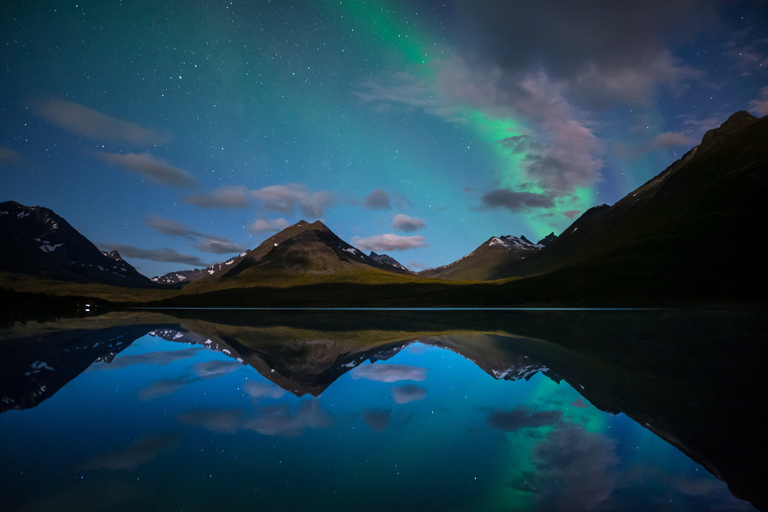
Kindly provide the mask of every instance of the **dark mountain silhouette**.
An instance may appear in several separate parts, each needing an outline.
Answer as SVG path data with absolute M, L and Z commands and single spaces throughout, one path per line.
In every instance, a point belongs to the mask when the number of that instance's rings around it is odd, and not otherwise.
M 37 206 L 28 207 L 12 201 L 0 203 L 0 270 L 13 274 L 37 276 L 77 283 L 100 283 L 128 287 L 150 287 L 154 284 L 121 258 L 117 251 L 104 253 L 62 218 L 49 209 Z

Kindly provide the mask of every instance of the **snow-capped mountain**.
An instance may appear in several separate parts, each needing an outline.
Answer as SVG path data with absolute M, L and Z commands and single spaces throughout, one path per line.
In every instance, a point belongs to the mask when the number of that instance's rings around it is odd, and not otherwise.
M 183 284 L 196 281 L 214 274 L 228 268 L 235 263 L 247 255 L 251 251 L 249 250 L 229 259 L 224 262 L 216 263 L 203 269 L 183 270 L 169 273 L 151 278 L 152 281 L 161 284 L 170 285 Z
M 198 290 L 208 288 L 239 286 L 248 286 L 263 282 L 264 278 L 280 279 L 301 274 L 322 275 L 341 274 L 363 269 L 388 271 L 402 274 L 408 271 L 388 263 L 383 263 L 369 256 L 337 236 L 319 220 L 311 223 L 302 220 L 267 239 L 254 249 L 234 259 L 228 268 L 201 279 L 191 285 L 190 289 Z
M 517 237 L 509 235 L 490 238 L 471 253 L 450 264 L 420 272 L 418 276 L 454 280 L 473 280 L 477 281 L 498 279 L 504 277 L 510 266 L 516 262 L 534 255 L 543 248 L 544 244 L 535 244 L 531 242 L 524 236 Z
M 0 203 L 0 270 L 8 273 L 41 276 L 63 281 L 82 283 L 102 283 L 120 286 L 141 287 L 153 286 L 151 281 L 122 259 L 116 250 L 105 254 L 62 218 L 49 209 L 37 206 L 31 208 L 12 201 Z
M 378 254 L 372 251 L 371 250 L 369 257 L 384 265 L 389 265 L 397 269 L 408 271 L 406 267 L 387 254 Z

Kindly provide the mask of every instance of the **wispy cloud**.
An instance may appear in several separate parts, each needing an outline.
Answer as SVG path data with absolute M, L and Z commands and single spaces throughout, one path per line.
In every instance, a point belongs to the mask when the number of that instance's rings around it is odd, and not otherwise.
M 108 250 L 116 250 L 125 258 L 134 258 L 160 262 L 165 262 L 180 263 L 197 267 L 205 267 L 209 265 L 202 261 L 199 257 L 191 255 L 180 253 L 173 249 L 169 248 L 145 249 L 123 244 L 103 244 L 103 247 Z
M 129 366 L 142 364 L 156 366 L 164 366 L 183 359 L 194 357 L 202 347 L 190 347 L 178 350 L 149 352 L 141 354 L 120 354 L 110 363 L 98 364 L 90 367 L 88 371 L 108 370 L 121 369 Z
M 352 244 L 361 249 L 368 251 L 384 252 L 389 251 L 401 251 L 418 248 L 428 247 L 425 237 L 416 235 L 412 236 L 404 236 L 393 234 L 382 234 L 363 238 L 358 236 L 352 237 Z
M 312 192 L 306 185 L 294 183 L 286 185 L 271 185 L 258 190 L 249 191 L 251 196 L 265 203 L 264 208 L 271 211 L 287 214 L 293 214 L 298 207 L 303 216 L 314 218 L 324 217 L 324 209 L 335 204 L 337 199 L 334 193 L 326 191 L 320 191 Z
M 227 254 L 243 252 L 247 248 L 246 246 L 232 241 L 216 239 L 203 239 L 196 246 L 197 249 L 204 252 L 209 252 L 217 254 Z
M 289 404 L 284 404 L 273 406 L 263 407 L 258 410 L 258 417 L 246 421 L 243 426 L 246 429 L 253 430 L 265 435 L 275 435 L 285 437 L 295 437 L 300 435 L 308 428 L 327 428 L 333 424 L 333 420 L 330 414 L 323 410 L 318 399 L 301 401 L 295 411 L 291 411 Z
M 525 428 L 537 428 L 559 424 L 562 422 L 563 415 L 562 411 L 555 410 L 547 411 L 535 411 L 523 406 L 520 406 L 510 411 L 492 411 L 488 416 L 488 423 L 495 428 L 505 431 L 516 431 Z
M 181 188 L 191 188 L 197 185 L 197 181 L 188 171 L 174 167 L 164 160 L 156 157 L 148 153 L 116 153 L 94 152 L 97 157 L 111 165 L 116 166 L 145 177 L 156 183 Z
M 751 111 L 761 116 L 764 115 L 768 115 L 768 86 L 761 89 L 759 98 L 756 99 L 749 102 L 749 107 Z
M 245 187 L 230 186 L 217 189 L 211 192 L 194 194 L 187 196 L 184 200 L 189 204 L 206 209 L 220 209 L 225 210 L 231 208 L 240 208 L 244 209 L 248 208 L 249 195 Z
M 661 148 L 670 148 L 683 146 L 688 147 L 695 145 L 697 140 L 681 132 L 665 132 L 658 135 L 654 140 L 654 146 Z
M 242 368 L 243 364 L 233 361 L 224 361 L 215 360 L 206 362 L 196 363 L 192 368 L 194 374 L 202 378 L 209 379 L 219 377 L 235 371 Z
M 179 414 L 176 418 L 177 421 L 184 424 L 198 426 L 217 433 L 234 433 L 240 429 L 241 421 L 242 411 L 235 409 L 223 410 L 225 409 L 196 409 Z
M 406 232 L 412 232 L 417 231 L 425 227 L 425 223 L 423 219 L 420 218 L 410 217 L 404 214 L 396 214 L 390 227 L 394 230 L 398 230 Z
M 0 146 L 0 165 L 4 165 L 9 164 L 16 162 L 20 162 L 24 160 L 24 158 L 21 153 L 11 149 L 4 146 Z
M 426 379 L 428 370 L 427 368 L 405 365 L 377 363 L 373 364 L 360 366 L 354 369 L 351 373 L 351 377 L 356 380 L 361 378 L 374 381 L 391 383 L 404 380 L 423 381 Z
M 42 99 L 33 103 L 33 110 L 49 122 L 69 132 L 102 142 L 140 146 L 162 145 L 172 141 L 172 136 L 169 131 L 146 128 L 134 123 L 113 117 L 79 104 L 59 99 Z
M 219 254 L 228 254 L 237 252 L 241 252 L 247 248 L 243 245 L 232 241 L 225 238 L 199 232 L 189 227 L 185 224 L 158 216 L 150 216 L 145 219 L 146 224 L 150 227 L 165 235 L 181 237 L 190 240 L 199 240 L 195 246 L 198 250 Z
M 83 464 L 82 470 L 100 470 L 104 469 L 113 470 L 132 471 L 150 462 L 160 455 L 173 449 L 181 442 L 181 436 L 177 433 L 168 433 L 144 437 L 134 442 L 122 449 L 90 460 Z

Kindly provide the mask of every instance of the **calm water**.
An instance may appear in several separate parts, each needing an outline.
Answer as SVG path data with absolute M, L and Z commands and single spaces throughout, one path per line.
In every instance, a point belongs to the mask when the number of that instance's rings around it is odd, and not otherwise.
M 761 417 L 742 417 L 756 405 L 745 391 L 763 380 L 747 376 L 760 367 L 763 314 L 626 312 L 492 313 L 291 313 L 255 312 L 234 314 L 190 312 L 186 318 L 155 314 L 113 315 L 22 326 L 2 332 L 0 347 L 0 480 L 3 484 L 3 510 L 353 511 L 668 510 L 756 510 L 749 502 L 735 498 L 728 486 L 760 507 L 766 495 L 760 493 Z

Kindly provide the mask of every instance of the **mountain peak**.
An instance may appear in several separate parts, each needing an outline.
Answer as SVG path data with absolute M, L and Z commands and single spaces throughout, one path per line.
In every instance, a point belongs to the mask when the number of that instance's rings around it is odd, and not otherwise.
M 738 111 L 730 116 L 720 127 L 707 131 L 702 139 L 701 146 L 704 146 L 721 139 L 746 126 L 756 121 L 756 117 L 745 111 Z

